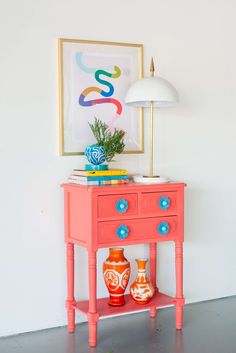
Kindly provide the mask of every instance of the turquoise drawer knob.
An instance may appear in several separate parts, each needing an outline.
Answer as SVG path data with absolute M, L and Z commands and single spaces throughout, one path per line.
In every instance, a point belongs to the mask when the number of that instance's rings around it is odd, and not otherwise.
M 121 213 L 125 213 L 128 209 L 128 201 L 124 199 L 121 199 L 117 201 L 116 204 L 116 208 L 117 212 Z
M 158 233 L 163 236 L 168 234 L 169 232 L 169 228 L 170 230 L 169 224 L 166 222 L 161 222 L 160 224 L 159 222 L 158 229 Z
M 159 200 L 158 204 L 161 209 L 163 210 L 167 210 L 170 206 L 170 201 L 169 197 L 166 196 L 162 196 Z
M 121 225 L 117 228 L 116 233 L 116 234 L 119 239 L 123 239 L 127 238 L 129 234 L 129 230 L 127 226 L 125 225 Z

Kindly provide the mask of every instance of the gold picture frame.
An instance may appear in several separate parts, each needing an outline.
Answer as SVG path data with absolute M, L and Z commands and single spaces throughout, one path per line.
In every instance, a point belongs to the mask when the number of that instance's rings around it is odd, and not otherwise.
M 107 118 L 116 104 L 117 111 L 114 116 L 110 121 L 115 126 L 118 121 L 118 127 L 127 131 L 127 139 L 126 143 L 127 149 L 122 153 L 129 154 L 144 153 L 144 126 L 143 109 L 137 109 L 125 106 L 124 101 L 125 92 L 130 84 L 135 80 L 143 77 L 143 45 L 127 43 L 98 41 L 60 38 L 58 42 L 59 95 L 59 115 L 60 137 L 59 145 L 60 155 L 68 156 L 84 154 L 85 147 L 92 143 L 92 135 L 88 125 L 95 116 L 99 118 L 103 117 Z M 121 67 L 119 80 L 115 82 L 105 81 L 104 77 L 109 75 L 109 79 L 119 77 L 107 71 L 117 67 Z M 110 92 L 103 91 L 101 87 L 105 85 L 110 89 Z M 110 98 L 112 89 L 118 97 Z M 84 92 L 88 93 L 90 100 L 86 97 Z M 94 74 L 99 71 L 102 77 Z M 101 104 L 102 100 L 106 103 L 113 103 L 111 104 Z M 99 66 L 95 69 L 95 62 Z M 93 86 L 99 83 L 100 87 Z M 102 99 L 101 94 L 106 95 Z M 82 58 L 86 63 L 82 62 Z

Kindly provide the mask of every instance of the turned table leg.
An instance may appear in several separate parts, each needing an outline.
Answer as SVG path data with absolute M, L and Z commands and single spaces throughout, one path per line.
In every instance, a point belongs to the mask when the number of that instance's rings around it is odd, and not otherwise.
M 176 329 L 182 329 L 183 325 L 183 307 L 185 303 L 185 301 L 183 295 L 183 243 L 181 242 L 176 242 L 175 245 L 175 257 L 176 277 Z
M 156 260 L 157 252 L 156 243 L 150 243 L 150 280 L 156 292 L 157 289 L 156 282 Z
M 75 303 L 74 294 L 74 244 L 70 243 L 67 243 L 67 294 L 67 298 L 66 303 L 68 322 L 68 332 L 69 332 L 73 333 L 75 329 L 75 311 L 74 307 Z
M 155 242 L 154 243 L 150 243 L 150 248 L 149 246 L 150 254 L 150 280 L 153 286 L 155 291 L 157 291 L 158 290 L 156 284 L 156 266 L 157 246 Z M 156 307 L 152 307 L 151 309 L 150 307 L 150 317 L 155 317 L 156 315 Z
M 94 347 L 96 346 L 97 338 L 97 326 L 98 318 L 97 307 L 96 282 L 97 273 L 96 268 L 96 252 L 90 252 L 88 253 L 89 273 L 89 311 L 88 315 L 89 335 L 89 343 L 90 347 Z

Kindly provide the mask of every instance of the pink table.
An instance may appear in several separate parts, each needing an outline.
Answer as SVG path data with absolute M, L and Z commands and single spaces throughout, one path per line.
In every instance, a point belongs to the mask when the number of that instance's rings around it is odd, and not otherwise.
M 185 303 L 183 293 L 183 251 L 184 229 L 184 183 L 150 184 L 139 184 L 131 183 L 126 185 L 86 186 L 71 184 L 63 184 L 65 203 L 65 240 L 67 247 L 67 286 L 68 294 L 66 302 L 68 317 L 68 332 L 75 332 L 75 310 L 77 309 L 86 314 L 88 318 L 89 334 L 89 343 L 91 347 L 96 346 L 97 338 L 97 324 L 99 317 L 131 312 L 145 309 L 150 310 L 150 316 L 155 317 L 157 308 L 175 304 L 176 310 L 176 329 L 182 329 L 183 323 L 183 307 Z M 96 290 L 97 273 L 96 268 L 96 253 L 99 248 L 133 245 L 149 243 L 150 249 L 150 279 L 156 290 L 154 297 L 145 307 L 137 304 L 126 294 L 126 305 L 121 307 L 112 307 L 107 304 L 108 298 L 97 299 Z M 156 257 L 157 253 L 156 244 L 165 241 L 175 241 L 176 292 L 176 296 L 172 297 L 160 292 L 156 286 Z M 74 244 L 86 247 L 88 252 L 89 286 L 89 301 L 76 301 L 74 295 Z M 118 237 L 116 232 L 119 225 L 126 225 L 128 229 L 128 235 L 124 240 Z M 126 212 L 119 208 L 124 199 L 128 205 Z

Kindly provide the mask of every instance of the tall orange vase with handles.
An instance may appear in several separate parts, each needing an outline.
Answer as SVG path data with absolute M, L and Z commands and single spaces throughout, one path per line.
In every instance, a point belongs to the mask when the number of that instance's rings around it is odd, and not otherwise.
M 130 287 L 130 292 L 131 296 L 135 301 L 138 304 L 147 304 L 153 296 L 155 291 L 146 273 L 146 265 L 148 260 L 146 259 L 136 259 L 136 261 L 138 268 L 138 273 L 136 279 Z
M 126 287 L 127 287 L 130 276 L 130 264 L 128 260 L 124 256 L 124 248 L 109 248 L 109 257 L 105 261 L 103 265 L 103 274 L 106 285 L 110 295 L 110 298 L 108 304 L 112 306 L 121 306 L 125 304 L 124 295 Z

